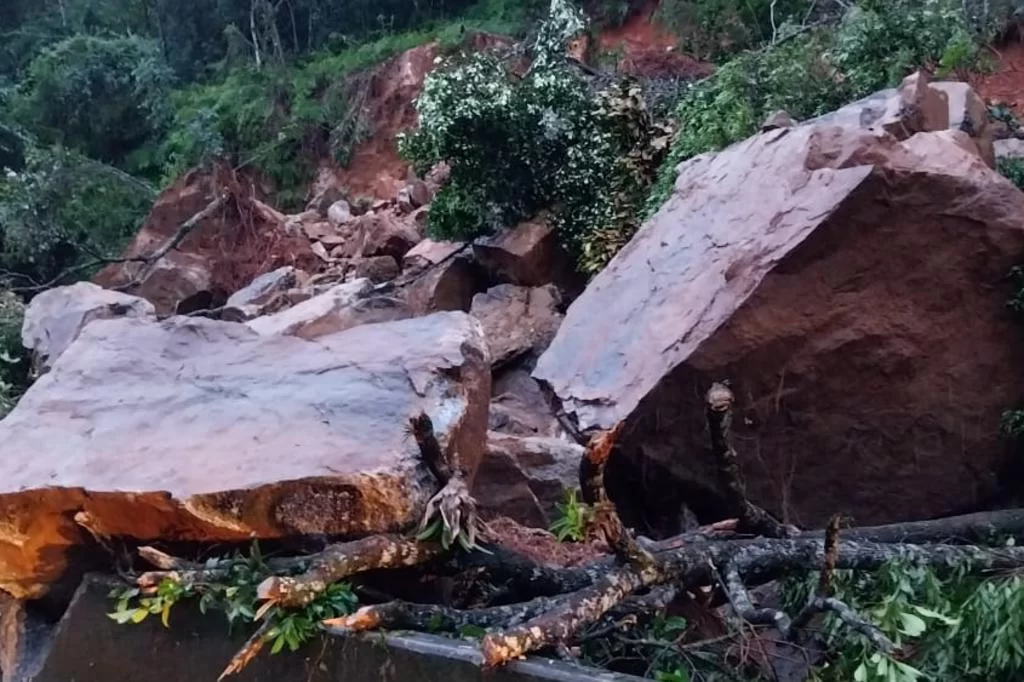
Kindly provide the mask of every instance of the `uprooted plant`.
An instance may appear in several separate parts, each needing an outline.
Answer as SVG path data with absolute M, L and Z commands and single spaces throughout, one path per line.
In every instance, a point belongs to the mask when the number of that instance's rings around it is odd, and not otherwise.
M 672 129 L 652 119 L 637 83 L 621 82 L 595 95 L 565 55 L 567 42 L 585 30 L 584 17 L 569 1 L 552 0 L 550 13 L 531 49 L 532 64 L 523 75 L 493 55 L 479 54 L 455 60 L 427 76 L 417 107 L 421 127 L 411 135 L 400 137 L 400 148 L 421 172 L 443 160 L 450 168 L 450 177 L 431 205 L 428 229 L 432 237 L 443 239 L 467 239 L 490 233 L 545 212 L 549 214 L 565 247 L 575 256 L 583 272 L 598 272 L 637 229 L 637 211 L 668 149 Z
M 574 568 L 541 566 L 484 538 L 452 446 L 443 449 L 434 436 L 429 416 L 419 415 L 409 424 L 426 464 L 440 479 L 441 491 L 431 504 L 421 531 L 442 520 L 437 530 L 422 536 L 379 535 L 329 546 L 309 556 L 260 560 L 237 557 L 226 564 L 196 565 L 152 550 L 141 555 L 160 570 L 135 576 L 128 599 L 113 617 L 125 622 L 147 617 L 131 609 L 146 609 L 147 613 L 166 613 L 167 602 L 197 594 L 209 604 L 234 605 L 235 619 L 262 623 L 224 673 L 238 672 L 270 641 L 273 649 L 297 643 L 320 629 L 340 636 L 366 630 L 410 629 L 436 633 L 478 632 L 483 662 L 486 667 L 501 665 L 532 652 L 553 650 L 572 656 L 577 651 L 593 651 L 594 643 L 618 639 L 619 644 L 671 652 L 664 667 L 647 670 L 663 679 L 689 679 L 689 660 L 727 643 L 720 655 L 735 655 L 736 646 L 752 640 L 797 653 L 813 648 L 809 645 L 825 621 L 829 634 L 826 644 L 845 647 L 835 656 L 821 653 L 807 665 L 834 664 L 832 670 L 855 671 L 858 679 L 912 679 L 921 675 L 915 666 L 921 655 L 919 636 L 931 627 L 952 627 L 953 616 L 933 600 L 914 606 L 903 587 L 921 582 L 913 576 L 934 575 L 952 586 L 973 580 L 977 595 L 972 617 L 990 625 L 1001 617 L 998 604 L 1018 603 L 1019 596 L 980 592 L 1019 589 L 1020 582 L 995 584 L 985 578 L 1024 568 L 1024 551 L 1010 540 L 1024 532 L 1024 509 L 984 513 L 931 521 L 840 530 L 838 518 L 823 531 L 800 530 L 782 524 L 747 498 L 731 436 L 734 397 L 727 384 L 714 384 L 708 392 L 706 418 L 731 519 L 655 543 L 637 537 L 621 521 L 604 488 L 604 469 L 622 429 L 621 425 L 592 437 L 580 466 L 581 488 L 592 509 L 587 532 L 603 539 L 614 555 Z M 454 576 L 456 583 L 476 587 L 475 596 L 459 595 L 450 603 L 414 603 L 372 589 L 353 612 L 360 581 L 370 571 L 414 569 L 422 576 Z M 720 613 L 725 605 L 726 633 L 689 642 L 664 641 L 633 633 L 679 631 L 680 620 L 666 620 L 670 604 L 693 604 L 704 612 Z M 758 604 L 750 589 L 786 578 L 803 580 L 817 572 L 811 589 L 788 591 L 788 603 L 774 608 Z M 862 579 L 881 581 L 874 590 L 886 591 L 885 575 L 891 575 L 904 600 L 866 598 Z M 939 660 L 966 679 L 983 679 L 986 672 L 958 668 L 955 660 Z M 994 655 L 985 665 L 1013 669 L 1013 661 Z M 858 666 L 834 667 L 855 650 Z M 132 607 L 130 599 L 149 599 Z

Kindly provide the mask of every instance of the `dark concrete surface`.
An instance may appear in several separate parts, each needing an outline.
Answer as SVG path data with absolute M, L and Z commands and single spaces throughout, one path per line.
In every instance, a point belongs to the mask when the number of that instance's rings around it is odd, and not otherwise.
M 107 596 L 110 587 L 100 578 L 87 578 L 53 635 L 53 644 L 30 682 L 214 682 L 246 637 L 243 631 L 228 635 L 224 619 L 217 616 L 202 616 L 192 605 L 180 604 L 171 613 L 169 628 L 164 628 L 155 616 L 137 625 L 119 625 L 106 616 L 114 606 Z M 639 678 L 613 674 L 543 658 L 519 661 L 501 669 L 485 672 L 479 668 L 480 653 L 472 643 L 421 634 L 370 634 L 347 638 L 325 636 L 294 653 L 261 654 L 239 675 L 229 679 L 243 682 L 485 682 L 639 682 Z

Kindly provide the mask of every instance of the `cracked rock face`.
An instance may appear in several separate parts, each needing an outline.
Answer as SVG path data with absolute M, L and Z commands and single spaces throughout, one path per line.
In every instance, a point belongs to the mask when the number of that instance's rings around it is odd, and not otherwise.
M 68 552 L 91 534 L 137 540 L 191 540 L 213 542 L 307 534 L 357 535 L 403 529 L 415 523 L 437 486 L 404 431 L 410 416 L 423 409 L 432 419 L 442 444 L 454 440 L 468 471 L 474 472 L 485 448 L 490 380 L 488 351 L 478 322 L 462 312 L 447 312 L 421 318 L 361 326 L 308 341 L 288 335 L 260 335 L 244 325 L 197 318 L 172 318 L 163 322 L 126 318 L 91 322 L 0 427 L 0 588 L 18 597 L 37 597 L 68 568 Z

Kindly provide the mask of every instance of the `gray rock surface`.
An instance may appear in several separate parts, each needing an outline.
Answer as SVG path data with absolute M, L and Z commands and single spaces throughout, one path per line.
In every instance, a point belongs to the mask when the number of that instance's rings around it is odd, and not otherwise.
M 309 341 L 285 335 L 261 336 L 244 325 L 197 318 L 172 318 L 161 323 L 131 318 L 97 321 L 87 326 L 49 372 L 31 387 L 0 429 L 0 588 L 20 597 L 39 595 L 63 572 L 68 551 L 89 536 L 216 542 L 306 534 L 350 535 L 403 529 L 416 522 L 436 486 L 405 430 L 411 415 L 425 410 L 443 442 L 455 440 L 465 466 L 474 473 L 485 448 L 491 367 L 479 323 L 464 313 L 441 313 L 423 318 L 362 326 Z
M 795 524 L 823 524 L 835 511 L 854 515 L 860 524 L 933 517 L 969 508 L 996 490 L 1004 452 L 998 423 L 1006 406 L 1024 404 L 1024 391 L 1016 379 L 1024 370 L 1024 347 L 1005 303 L 1011 292 L 1005 276 L 1024 254 L 1024 194 L 988 166 L 966 132 L 945 129 L 915 133 L 902 141 L 882 130 L 826 118 L 824 122 L 764 132 L 719 153 L 702 155 L 682 164 L 671 198 L 572 305 L 553 343 L 539 360 L 533 376 L 547 383 L 583 429 L 607 428 L 626 419 L 622 455 L 637 468 L 653 461 L 696 488 L 715 490 L 717 482 L 707 443 L 703 396 L 712 381 L 731 380 L 738 400 L 734 437 L 752 500 Z M 646 504 L 661 504 L 641 491 L 631 493 Z
M 47 371 L 66 349 L 79 335 L 86 325 L 96 320 L 120 317 L 151 318 L 155 319 L 156 313 L 154 306 L 144 299 L 123 293 L 109 290 L 88 282 L 80 282 L 73 285 L 58 287 L 45 291 L 34 297 L 26 310 L 22 330 L 22 345 L 32 351 L 34 368 L 39 372 Z

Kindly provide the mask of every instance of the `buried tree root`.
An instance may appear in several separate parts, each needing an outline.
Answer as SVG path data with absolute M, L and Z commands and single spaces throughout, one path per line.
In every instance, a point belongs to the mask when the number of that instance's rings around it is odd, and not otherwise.
M 267 572 L 254 592 L 262 604 L 253 618 L 264 622 L 224 672 L 237 673 L 282 629 L 279 623 L 291 610 L 304 608 L 319 629 L 333 634 L 394 629 L 455 633 L 470 628 L 483 630 L 480 645 L 484 665 L 491 668 L 540 650 L 570 651 L 569 646 L 600 631 L 629 626 L 654 613 L 662 613 L 673 599 L 702 594 L 728 605 L 738 621 L 774 628 L 780 641 L 799 642 L 817 614 L 828 612 L 883 654 L 898 654 L 898 648 L 873 622 L 832 595 L 831 580 L 836 570 L 874 571 L 896 560 L 939 570 L 978 573 L 1024 569 L 1024 548 L 1005 546 L 1005 537 L 1024 534 L 1024 510 L 1008 510 L 937 520 L 841 530 L 838 516 L 822 531 L 802 531 L 782 524 L 747 500 L 729 430 L 734 397 L 726 385 L 716 383 L 708 393 L 706 416 L 723 486 L 737 519 L 641 547 L 630 530 L 624 527 L 603 486 L 604 468 L 621 426 L 591 439 L 580 467 L 581 486 L 595 510 L 590 531 L 604 538 L 614 555 L 572 568 L 543 567 L 498 545 L 479 546 L 475 503 L 468 494 L 456 456 L 438 446 L 429 418 L 419 414 L 409 427 L 441 488 L 428 507 L 419 536 L 382 535 L 331 545 L 315 555 L 266 562 Z M 344 580 L 359 580 L 361 573 L 414 566 L 423 576 L 470 576 L 470 582 L 491 584 L 513 604 L 474 603 L 472 608 L 410 602 L 371 592 L 373 602 L 356 610 L 320 608 L 321 601 Z M 775 580 L 820 570 L 817 587 L 797 613 L 757 606 L 749 590 Z M 160 579 L 196 586 L 217 570 L 146 549 L 141 555 L 160 570 L 140 575 L 136 584 L 151 592 Z

